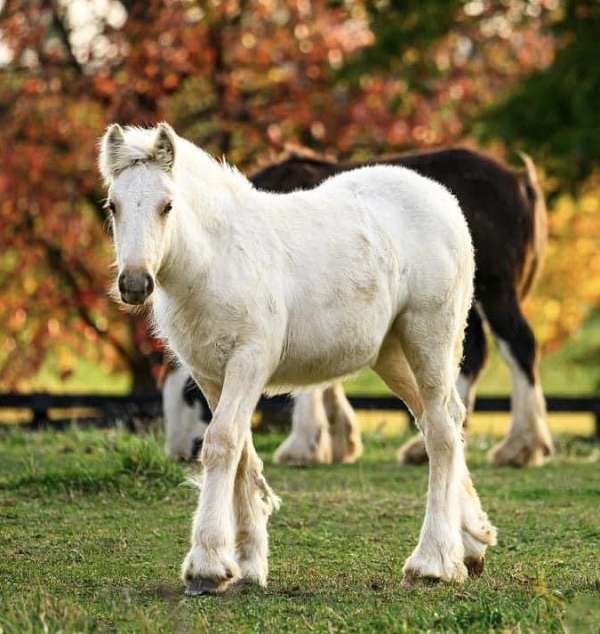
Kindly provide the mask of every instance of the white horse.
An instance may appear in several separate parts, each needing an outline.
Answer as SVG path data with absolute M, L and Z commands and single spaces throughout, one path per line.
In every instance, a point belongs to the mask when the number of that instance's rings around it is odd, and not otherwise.
M 203 470 L 200 500 L 193 521 L 191 546 L 181 571 L 189 595 L 223 591 L 240 579 L 267 583 L 267 521 L 278 501 L 262 476 L 262 465 L 253 445 L 249 420 L 261 394 L 291 391 L 306 385 L 323 383 L 370 365 L 408 405 L 423 431 L 431 466 L 425 517 L 418 544 L 403 568 L 406 583 L 429 578 L 460 582 L 482 568 L 486 547 L 495 542 L 495 531 L 482 509 L 465 464 L 461 436 L 464 408 L 455 387 L 466 317 L 472 299 L 474 260 L 469 232 L 455 198 L 443 187 L 404 168 L 384 166 L 364 168 L 334 177 L 312 190 L 280 195 L 258 191 L 237 170 L 216 161 L 163 124 L 148 130 L 111 125 L 101 142 L 100 169 L 109 189 L 107 206 L 112 213 L 119 289 L 123 302 L 141 305 L 152 295 L 152 313 L 157 332 L 194 375 L 214 413 L 201 452 Z

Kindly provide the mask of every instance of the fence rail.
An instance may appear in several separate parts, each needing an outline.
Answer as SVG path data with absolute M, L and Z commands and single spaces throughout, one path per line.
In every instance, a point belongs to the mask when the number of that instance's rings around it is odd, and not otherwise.
M 89 422 L 98 426 L 112 426 L 118 419 L 131 426 L 131 420 L 137 417 L 152 417 L 162 414 L 162 399 L 160 394 L 148 394 L 119 396 L 111 395 L 57 394 L 40 393 L 22 394 L 6 393 L 0 395 L 0 420 L 2 420 L 2 410 L 26 409 L 31 412 L 31 419 L 27 426 L 34 428 L 51 427 L 59 429 L 64 427 L 73 419 L 51 420 L 49 414 L 50 409 L 95 409 L 100 415 L 89 417 Z M 546 400 L 548 412 L 592 413 L 595 418 L 595 438 L 600 442 L 600 396 L 573 397 L 565 396 L 547 396 Z M 357 395 L 348 397 L 355 409 L 395 410 L 406 411 L 405 405 L 398 399 L 392 396 L 374 396 Z M 501 396 L 476 398 L 475 410 L 481 412 L 510 412 L 510 398 Z M 275 414 L 290 406 L 291 402 L 287 395 L 261 399 L 257 409 L 264 414 Z

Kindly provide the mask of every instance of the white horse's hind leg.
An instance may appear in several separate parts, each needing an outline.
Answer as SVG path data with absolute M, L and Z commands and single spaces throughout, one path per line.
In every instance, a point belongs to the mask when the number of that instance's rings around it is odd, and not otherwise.
M 425 414 L 419 421 L 425 431 L 425 440 L 430 459 L 430 474 L 425 517 L 418 545 L 406 562 L 403 569 L 406 583 L 411 583 L 421 578 L 427 578 L 463 582 L 467 576 L 467 570 L 464 563 L 465 553 L 461 531 L 461 519 L 462 449 L 457 431 L 449 416 L 441 394 L 430 394 L 424 398 Z
M 456 382 L 456 389 L 467 411 L 467 417 L 462 429 L 467 429 L 467 422 L 473 411 L 475 398 L 475 387 L 481 371 L 485 363 L 487 352 L 487 346 L 481 317 L 476 308 L 472 307 L 469 313 L 464 343 L 465 345 L 464 356 L 462 360 L 461 369 Z M 423 435 L 419 433 L 404 444 L 398 452 L 398 461 L 403 464 L 424 464 L 428 461 Z
M 465 549 L 464 527 L 469 536 L 476 528 L 469 519 L 481 510 L 469 477 L 464 457 L 460 431 L 464 417 L 464 409 L 454 386 L 457 367 L 457 351 L 461 349 L 462 333 L 458 315 L 441 310 L 435 313 L 412 313 L 403 317 L 399 327 L 403 349 L 415 379 L 423 406 L 422 414 L 417 413 L 417 419 L 423 432 L 430 465 L 429 484 L 425 517 L 418 545 L 404 565 L 405 582 L 411 583 L 421 578 L 430 578 L 448 581 L 464 581 L 468 573 L 466 563 L 471 565 L 471 559 L 476 555 L 482 566 L 483 554 L 480 549 L 473 553 L 470 541 L 466 544 L 469 550 Z M 482 530 L 491 531 L 491 526 L 487 525 Z
M 399 449 L 396 456 L 399 463 L 407 465 L 409 464 L 416 465 L 425 464 L 428 460 L 428 458 L 423 435 L 419 431 L 419 433 L 403 444 Z
M 409 440 L 398 450 L 397 457 L 398 461 L 402 464 L 410 464 L 417 465 L 426 463 L 428 459 L 423 433 L 419 433 Z M 456 388 L 459 396 L 467 411 L 467 416 L 471 415 L 474 404 L 474 394 L 476 379 L 461 372 L 456 382 Z
M 412 370 L 408 363 L 397 335 L 392 334 L 387 337 L 379 357 L 373 369 L 377 372 L 392 391 L 403 400 L 408 407 L 413 417 L 417 419 L 423 415 L 423 402 Z M 423 435 L 419 432 L 417 436 L 405 443 L 398 451 L 397 458 L 402 464 L 420 464 L 427 461 L 427 455 Z
M 326 388 L 323 394 L 325 409 L 330 426 L 332 457 L 334 463 L 353 463 L 362 455 L 363 449 L 360 429 L 356 415 L 344 391 L 343 384 L 339 380 Z
M 413 372 L 406 358 L 397 334 L 392 334 L 387 337 L 377 362 L 373 369 L 377 372 L 392 391 L 403 400 L 410 410 L 413 416 L 418 419 L 422 414 L 423 405 Z M 398 451 L 397 458 L 402 464 L 420 464 L 427 461 L 427 455 L 422 434 L 420 432 L 416 437 L 406 442 Z
M 461 498 L 461 532 L 464 549 L 464 561 L 470 576 L 478 576 L 483 571 L 485 554 L 488 546 L 495 545 L 496 541 L 496 529 L 490 522 L 486 514 L 483 510 L 466 465 L 462 479 Z M 448 410 L 459 434 L 464 433 L 464 423 L 466 408 L 457 387 L 452 392 L 448 406 Z
M 268 539 L 267 524 L 272 511 L 279 507 L 280 501 L 268 485 L 263 474 L 263 465 L 255 450 L 250 433 L 245 443 L 238 466 L 234 488 L 234 504 L 236 519 L 236 553 L 241 572 L 242 579 L 256 582 L 262 586 L 266 585 L 268 570 Z
M 316 388 L 309 391 L 299 393 L 295 398 L 292 419 L 292 429 L 290 435 L 274 453 L 274 463 L 301 466 L 318 463 L 330 463 L 332 459 L 331 439 L 328 420 L 323 400 L 323 388 Z
M 403 444 L 398 451 L 397 457 L 400 464 L 424 464 L 428 461 L 425 445 L 425 439 L 421 433 L 418 434 Z M 475 382 L 471 377 L 466 375 L 461 372 L 458 376 L 456 383 L 456 388 L 461 400 L 467 411 L 467 416 L 472 412 L 474 402 Z

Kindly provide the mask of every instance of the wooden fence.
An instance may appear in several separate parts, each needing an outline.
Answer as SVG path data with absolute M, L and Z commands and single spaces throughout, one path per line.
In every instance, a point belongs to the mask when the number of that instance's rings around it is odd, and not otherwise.
M 134 419 L 160 416 L 162 412 L 162 400 L 160 394 L 134 395 L 119 396 L 107 395 L 52 394 L 44 393 L 18 394 L 0 394 L 0 421 L 3 420 L 2 410 L 26 409 L 31 412 L 27 428 L 47 428 L 62 429 L 69 425 L 75 416 L 52 419 L 49 414 L 50 410 L 91 410 L 93 415 L 83 417 L 83 422 L 102 427 L 112 426 L 119 421 L 134 430 Z M 595 439 L 600 442 L 600 396 L 577 397 L 555 396 L 546 396 L 548 412 L 592 413 L 595 418 Z M 406 411 L 404 404 L 398 399 L 392 396 L 368 396 L 357 395 L 348 397 L 355 409 L 390 410 Z M 510 412 L 510 397 L 480 397 L 476 399 L 475 410 L 481 412 Z M 257 409 L 266 415 L 276 415 L 292 405 L 288 396 L 279 396 L 271 398 L 262 398 Z

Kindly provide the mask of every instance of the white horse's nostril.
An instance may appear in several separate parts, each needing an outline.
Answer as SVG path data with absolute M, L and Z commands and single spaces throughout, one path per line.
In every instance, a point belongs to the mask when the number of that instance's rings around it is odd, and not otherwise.
M 152 276 L 146 272 L 145 277 L 145 288 L 147 295 L 151 294 L 154 288 L 154 282 Z
M 127 289 L 126 276 L 125 274 L 120 274 L 118 278 L 118 287 L 121 294 L 125 293 Z

